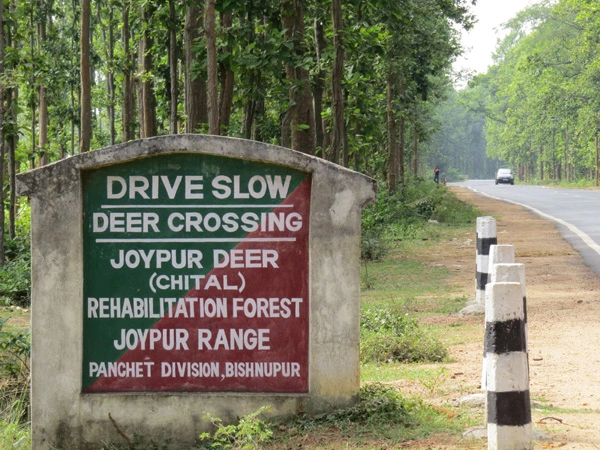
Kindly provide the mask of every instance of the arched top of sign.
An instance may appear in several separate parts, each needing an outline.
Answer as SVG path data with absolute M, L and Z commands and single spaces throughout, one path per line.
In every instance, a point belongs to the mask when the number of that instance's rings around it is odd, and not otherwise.
M 320 158 L 289 149 L 256 141 L 210 135 L 190 134 L 182 134 L 157 137 L 128 142 L 73 156 L 49 165 L 19 175 L 18 184 L 19 194 L 30 196 L 45 188 L 39 182 L 43 176 L 46 185 L 48 176 L 55 177 L 61 173 L 93 169 L 153 156 L 178 153 L 201 153 L 281 165 L 307 172 L 324 174 L 335 177 L 349 177 L 360 191 L 360 185 L 364 184 L 365 202 L 371 201 L 376 182 L 371 178 Z

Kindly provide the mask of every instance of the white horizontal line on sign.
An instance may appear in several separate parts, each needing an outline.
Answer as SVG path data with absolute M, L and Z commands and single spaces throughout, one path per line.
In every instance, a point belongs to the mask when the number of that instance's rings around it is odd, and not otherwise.
M 246 204 L 242 205 L 229 204 L 225 205 L 101 205 L 102 210 L 111 208 L 115 209 L 128 208 L 138 208 L 142 209 L 167 208 L 173 209 L 180 208 L 192 209 L 196 208 L 200 209 L 215 208 L 252 208 L 256 209 L 265 208 L 293 208 L 295 205 L 287 204 L 280 204 L 248 205 Z
M 297 238 L 291 237 L 288 238 L 284 237 L 282 238 L 161 238 L 117 239 L 96 239 L 95 243 L 205 243 L 214 242 L 218 243 L 229 242 L 295 242 Z

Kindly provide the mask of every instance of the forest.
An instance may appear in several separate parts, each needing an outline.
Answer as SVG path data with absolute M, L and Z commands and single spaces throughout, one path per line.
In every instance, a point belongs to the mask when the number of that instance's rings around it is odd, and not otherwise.
M 528 182 L 598 184 L 598 134 L 600 125 L 600 4 L 592 0 L 544 0 L 523 10 L 506 24 L 507 35 L 499 42 L 494 57 L 494 63 L 485 74 L 476 75 L 464 90 L 456 93 L 439 110 L 444 125 L 434 139 L 438 148 L 442 148 L 451 165 L 461 173 L 474 175 L 483 165 L 475 166 L 483 155 L 476 148 L 483 138 L 488 157 L 505 162 L 514 169 L 520 179 Z M 488 178 L 494 174 L 488 170 L 486 174 Z
M 174 0 L 4 0 L 0 9 L 0 100 L 0 161 L 5 209 L 0 208 L 1 236 L 15 237 L 19 203 L 15 195 L 15 174 L 76 154 L 136 139 L 176 133 L 205 133 L 262 141 L 313 154 L 389 182 L 390 191 L 404 180 L 406 170 L 416 175 L 424 150 L 418 148 L 433 132 L 432 112 L 451 86 L 451 62 L 460 51 L 458 32 L 471 26 L 473 18 L 467 9 L 472 0 L 358 0 L 325 2 L 321 0 L 211 0 L 178 2 Z
M 504 25 L 508 32 L 499 43 L 489 71 L 471 77 L 466 87 L 458 88 L 451 64 L 461 52 L 460 33 L 471 28 L 476 19 L 468 10 L 475 0 L 357 0 L 325 2 L 321 0 L 210 0 L 177 2 L 173 0 L 37 0 L 33 1 L 3 0 L 0 12 L 0 181 L 5 208 L 0 208 L 0 238 L 14 239 L 27 211 L 26 200 L 15 197 L 15 175 L 69 156 L 136 139 L 176 133 L 204 133 L 263 141 L 318 156 L 375 177 L 390 193 L 412 176 L 429 177 L 437 164 L 448 179 L 491 178 L 500 165 L 512 166 L 521 181 L 590 182 L 598 179 L 598 140 L 600 97 L 600 4 L 591 0 L 544 0 L 525 9 Z M 6 260 L 5 245 L 0 245 L 0 264 Z

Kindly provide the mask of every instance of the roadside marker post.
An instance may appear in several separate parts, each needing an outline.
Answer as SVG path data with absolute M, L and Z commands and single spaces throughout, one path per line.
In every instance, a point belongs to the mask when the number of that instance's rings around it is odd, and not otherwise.
M 521 283 L 509 282 L 489 283 L 486 290 L 486 325 L 485 338 L 487 399 L 486 403 L 488 442 L 488 450 L 503 449 L 528 450 L 533 448 L 528 363 L 525 326 L 525 317 Z
M 480 305 L 484 305 L 485 293 L 485 287 L 488 281 L 489 275 L 489 261 L 490 247 L 497 244 L 497 236 L 496 221 L 492 216 L 477 217 L 476 232 L 477 239 L 476 248 L 476 303 Z
M 501 264 L 511 264 L 515 262 L 515 253 L 513 245 L 506 244 L 498 245 L 500 244 L 490 245 L 489 254 L 488 284 L 491 283 L 495 276 L 497 270 L 497 266 Z M 484 350 L 482 369 L 482 378 L 481 389 L 486 390 L 486 355 Z M 521 282 L 520 279 L 514 279 L 510 280 L 502 280 L 507 281 Z
M 525 331 L 525 341 L 526 347 L 528 340 L 527 307 L 526 292 L 525 269 L 524 264 L 516 263 L 501 263 L 495 265 L 491 274 L 491 278 L 490 283 L 505 282 L 517 282 L 521 284 L 523 303 L 523 308 Z

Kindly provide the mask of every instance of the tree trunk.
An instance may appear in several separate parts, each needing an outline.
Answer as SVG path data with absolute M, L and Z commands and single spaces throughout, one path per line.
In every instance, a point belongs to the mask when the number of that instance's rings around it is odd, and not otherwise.
M 8 164 L 9 186 L 10 197 L 9 202 L 9 236 L 14 239 L 16 235 L 16 218 L 17 208 L 16 185 L 16 167 L 15 154 L 18 142 L 18 133 L 12 133 L 8 141 L 4 135 L 3 136 L 6 143 L 8 152 Z M 15 86 L 9 89 L 7 96 L 8 101 L 5 113 L 10 115 L 10 120 L 14 123 L 18 113 L 18 87 Z M 11 45 L 9 39 L 6 40 L 9 46 Z
M 416 99 L 413 105 L 413 175 L 416 177 L 418 174 L 418 107 Z
M 177 24 L 174 0 L 169 0 L 169 11 L 170 15 L 169 32 L 169 60 L 170 82 L 170 111 L 169 128 L 170 134 L 178 134 L 178 104 L 179 90 L 177 65 L 178 61 L 177 46 Z
M 137 105 L 138 115 L 138 134 L 140 138 L 145 138 L 144 123 L 144 105 L 143 101 L 144 97 L 142 77 L 137 74 L 134 78 L 135 92 L 137 96 L 135 99 Z M 137 51 L 137 63 L 139 68 L 139 72 L 143 72 L 143 46 L 139 44 Z
M 314 93 L 315 115 L 315 130 L 316 148 L 317 154 L 319 151 L 321 157 L 326 158 L 327 150 L 324 146 L 324 138 L 325 130 L 322 116 L 323 108 L 323 100 L 325 84 L 325 70 L 320 69 L 314 80 Z M 324 32 L 324 28 L 321 20 L 315 17 L 314 24 L 316 50 L 317 66 L 321 67 L 322 56 L 326 46 Z
M 564 161 L 564 175 L 567 182 L 571 181 L 570 180 L 569 167 L 569 142 L 568 127 L 565 133 L 565 140 Z
M 39 139 L 38 146 L 40 151 L 38 165 L 41 166 L 49 164 L 49 157 L 47 145 L 48 145 L 48 105 L 45 86 L 42 84 L 39 88 Z
M 49 162 L 49 156 L 47 147 L 48 129 L 48 105 L 46 91 L 46 87 L 42 81 L 39 86 L 38 92 L 39 96 L 39 140 L 38 144 L 40 153 L 38 163 L 39 166 L 47 165 Z M 45 20 L 37 24 L 38 43 L 37 41 L 38 55 L 43 57 L 44 47 L 44 43 L 46 39 L 46 24 Z
M 10 196 L 9 205 L 10 203 L 9 212 L 9 236 L 14 239 L 16 236 L 16 217 L 17 211 L 16 182 L 16 156 L 15 156 L 18 143 L 18 134 L 15 133 L 11 138 L 8 148 L 9 162 L 9 176 Z M 18 96 L 18 87 L 13 87 L 10 99 L 10 104 L 11 116 L 15 118 L 17 117 Z
M 82 0 L 81 9 L 81 37 L 80 66 L 81 88 L 81 101 L 80 128 L 81 132 L 79 149 L 81 153 L 89 151 L 90 147 L 92 132 L 91 121 L 92 117 L 91 104 L 91 85 L 90 62 L 90 38 L 91 0 Z
M 122 131 L 122 141 L 127 142 L 135 139 L 135 125 L 134 121 L 135 101 L 134 89 L 135 89 L 132 73 L 133 64 L 132 55 L 130 50 L 129 21 L 130 2 L 124 1 L 122 9 L 122 40 L 123 44 L 125 65 L 124 69 L 123 88 Z
M 332 76 L 332 88 L 333 130 L 332 145 L 333 161 L 338 163 L 341 155 L 343 164 L 347 168 L 349 163 L 348 150 L 346 147 L 346 131 L 344 115 L 344 99 L 342 87 L 344 72 L 344 34 L 342 16 L 341 0 L 333 0 L 332 5 L 332 16 L 334 40 L 334 58 Z
M 216 41 L 216 30 L 215 32 L 216 23 L 215 0 L 207 0 L 206 4 L 205 21 L 206 48 L 207 50 L 207 70 L 208 112 L 209 134 L 214 135 L 219 135 L 219 119 L 218 96 L 218 71 Z
M 221 84 L 220 106 L 219 121 L 219 130 L 220 134 L 226 135 L 228 132 L 230 124 L 230 118 L 233 104 L 234 88 L 234 73 L 229 67 L 222 63 L 221 70 Z M 223 33 L 229 33 L 233 23 L 232 18 L 232 12 L 229 11 L 222 14 L 222 25 Z M 229 44 L 225 50 L 228 54 L 232 52 L 232 48 Z
M 142 87 L 143 125 L 142 129 L 144 138 L 152 137 L 157 135 L 156 106 L 156 98 L 154 93 L 153 70 L 153 62 L 151 52 L 153 41 L 150 29 L 150 25 L 154 11 L 154 6 L 144 6 L 142 13 L 142 21 L 146 26 L 143 34 L 141 47 L 142 51 Z
M 544 148 L 542 144 L 540 147 L 539 159 L 540 169 L 540 180 L 544 181 L 544 167 L 543 158 Z
M 288 63 L 286 67 L 286 75 L 290 88 L 290 105 L 291 148 L 309 154 L 314 154 L 316 137 L 315 128 L 315 119 L 312 92 L 308 76 L 308 71 L 300 66 L 294 66 Z M 301 60 L 305 53 L 303 42 L 304 38 L 304 20 L 302 0 L 281 0 L 281 19 L 287 41 L 291 41 L 293 53 Z M 283 136 L 286 132 L 284 129 Z
M 259 97 L 263 98 L 259 93 L 261 81 L 261 73 L 259 68 L 249 68 L 247 78 L 247 93 L 245 96 L 245 102 L 243 108 L 243 117 L 242 121 L 243 125 L 243 134 L 246 139 L 256 139 L 257 134 L 259 137 L 262 133 L 254 127 L 255 119 L 258 114 L 258 109 Z M 241 25 L 247 29 L 246 38 L 248 42 L 259 42 L 258 39 L 264 39 L 264 34 L 258 38 L 255 33 L 255 20 L 252 14 L 252 8 L 248 8 L 246 20 Z M 263 25 L 266 19 L 263 17 Z
M 9 186 L 9 211 L 8 232 L 11 239 L 16 238 L 16 222 L 17 208 L 16 183 L 16 164 L 15 155 L 18 143 L 19 135 L 15 126 L 10 135 L 8 140 L 3 132 L 2 136 L 8 148 L 8 164 Z M 6 115 L 9 115 L 9 122 L 16 124 L 18 115 L 18 103 L 19 87 L 16 85 L 9 88 L 7 94 L 7 108 L 3 112 L 6 120 Z M 7 23 L 6 32 L 6 42 L 7 46 L 18 50 L 18 42 L 12 38 L 13 33 L 11 25 Z M 16 2 L 11 2 L 8 7 L 12 16 L 16 15 Z M 4 65 L 4 57 L 0 57 L 0 62 Z M 17 30 L 17 25 L 15 22 L 12 26 Z M 2 36 L 4 39 L 4 27 L 2 27 Z M 4 0 L 0 0 L 2 6 L 4 6 Z M 4 7 L 0 10 L 4 13 Z
M 266 111 L 264 96 L 255 101 L 255 116 L 260 118 L 264 118 Z M 264 140 L 263 134 L 263 130 L 261 126 L 256 126 L 258 127 L 254 127 L 254 131 L 252 135 L 253 140 L 263 142 Z
M 207 93 L 206 82 L 200 75 L 200 71 L 196 66 L 196 53 L 194 47 L 196 42 L 202 36 L 203 20 L 203 7 L 201 3 L 195 2 L 193 6 L 186 7 L 185 32 L 184 38 L 185 44 L 185 112 L 187 117 L 185 129 L 186 133 L 194 133 L 199 131 L 202 124 L 208 122 L 207 105 Z
M 596 131 L 596 135 L 594 140 L 596 148 L 596 187 L 598 187 L 598 182 L 600 178 L 600 153 L 598 150 L 598 131 Z
M 398 126 L 399 130 L 397 155 L 397 159 L 396 163 L 397 165 L 398 175 L 397 182 L 402 185 L 405 180 L 405 169 L 404 165 L 405 147 L 405 135 L 406 119 L 404 114 L 400 114 L 399 122 Z
M 0 190 L 0 198 L 2 207 L 0 209 L 0 267 L 4 266 L 5 260 L 4 242 L 5 230 L 5 213 L 4 208 L 5 200 L 4 187 Z M 4 61 L 4 50 L 5 46 L 4 35 L 4 1 L 0 0 L 0 79 L 4 79 L 5 70 Z M 6 142 L 2 128 L 0 126 L 0 186 L 4 186 L 4 175 L 5 169 L 4 165 L 5 159 L 5 144 Z M 5 101 L 4 103 L 5 94 L 4 83 L 0 83 L 0 124 L 4 124 L 5 116 Z
M 387 102 L 387 127 L 389 152 L 388 161 L 388 191 L 391 195 L 395 190 L 398 179 L 398 165 L 397 158 L 398 156 L 397 125 L 393 101 L 394 97 L 394 78 L 390 69 L 387 78 L 386 94 Z
M 108 98 L 107 112 L 109 123 L 109 132 L 111 145 L 116 144 L 115 113 L 115 102 L 114 59 L 114 7 L 113 0 L 109 0 L 107 5 L 108 11 L 108 38 L 104 35 L 104 40 L 106 44 L 106 48 L 108 65 L 108 71 L 106 79 Z M 100 9 L 100 5 L 98 3 L 98 9 Z M 104 34 L 104 26 L 103 28 L 103 36 Z
M 28 102 L 31 116 L 30 121 L 31 132 L 30 135 L 31 150 L 30 165 L 30 169 L 35 168 L 35 163 L 37 151 L 36 138 L 36 114 L 37 114 L 35 98 L 31 95 Z M 35 78 L 34 74 L 36 70 L 35 62 L 34 43 L 34 34 L 30 33 L 30 53 L 31 75 L 29 81 L 31 87 L 35 86 L 37 81 Z M 35 26 L 34 15 L 34 8 L 31 8 L 30 12 L 29 23 L 32 30 Z
M 248 98 L 244 106 L 243 115 L 243 131 L 245 139 L 251 139 L 252 135 L 254 116 L 256 104 L 255 100 Z M 251 71 L 249 78 L 250 87 L 252 83 L 253 83 L 253 75 Z M 252 87 L 250 89 L 252 93 Z

